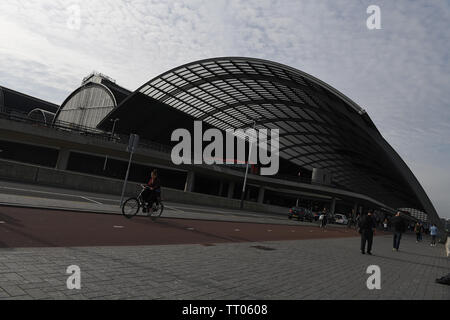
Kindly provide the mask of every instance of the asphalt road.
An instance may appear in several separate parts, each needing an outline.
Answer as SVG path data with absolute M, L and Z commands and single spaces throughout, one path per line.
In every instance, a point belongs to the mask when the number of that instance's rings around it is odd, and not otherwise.
M 0 248 L 29 247 L 63 247 L 86 246 L 115 246 L 181 244 L 201 244 L 208 245 L 216 243 L 235 242 L 246 242 L 327 238 L 353 237 L 359 235 L 353 230 L 331 227 L 326 230 L 320 229 L 316 226 L 297 226 L 255 223 L 247 223 L 199 220 L 163 218 L 153 221 L 149 218 L 140 216 L 129 219 L 119 215 L 75 212 L 11 207 L 0 207 Z
M 99 194 L 82 191 L 43 186 L 37 185 L 20 183 L 0 180 L 0 194 L 19 196 L 29 199 L 37 199 L 60 200 L 73 202 L 77 202 L 81 204 L 92 204 L 109 206 L 113 205 L 118 207 L 120 202 L 120 196 L 105 194 Z M 221 208 L 216 208 L 194 205 L 169 202 L 165 201 L 165 206 L 166 210 L 190 213 L 204 213 L 210 215 L 223 215 L 255 218 L 262 217 L 276 221 L 286 221 L 286 216 L 284 215 L 265 213 L 243 211 Z

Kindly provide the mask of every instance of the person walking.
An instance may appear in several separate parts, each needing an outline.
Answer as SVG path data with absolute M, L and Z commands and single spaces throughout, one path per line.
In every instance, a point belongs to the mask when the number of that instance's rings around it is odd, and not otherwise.
M 400 241 L 403 233 L 406 231 L 407 225 L 404 219 L 401 215 L 400 211 L 398 211 L 394 217 L 392 219 L 391 223 L 394 231 L 393 242 L 393 251 L 399 251 Z
M 430 245 L 432 246 L 436 246 L 436 238 L 438 229 L 436 225 L 434 224 L 432 224 L 431 228 L 430 226 L 431 243 Z
M 327 222 L 328 224 L 328 219 L 329 213 L 325 210 L 323 221 L 323 228 L 326 228 Z
M 327 212 L 325 208 L 324 208 L 320 216 L 319 217 L 320 224 L 319 225 L 320 228 L 325 228 L 325 227 L 327 223 Z
M 388 222 L 387 218 L 385 218 L 383 224 L 384 231 L 388 231 Z
M 419 222 L 417 222 L 414 228 L 414 231 L 416 235 L 416 243 L 420 242 L 421 240 L 421 226 Z
M 374 235 L 376 228 L 376 222 L 372 215 L 372 211 L 369 211 L 367 215 L 364 215 L 360 218 L 358 228 L 359 226 L 359 232 L 361 235 L 361 249 L 360 249 L 362 254 L 365 254 L 366 250 L 366 242 L 367 244 L 367 254 L 372 255 L 371 250 L 372 252 L 373 236 Z
M 351 213 L 346 217 L 348 218 L 347 223 L 347 229 L 351 228 L 352 222 L 353 222 L 352 219 L 352 213 Z

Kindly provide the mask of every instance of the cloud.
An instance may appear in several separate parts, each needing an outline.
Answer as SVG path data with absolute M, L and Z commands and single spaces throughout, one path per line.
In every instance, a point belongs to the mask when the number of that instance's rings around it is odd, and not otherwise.
M 161 1 L 77 0 L 69 1 L 32 0 L 28 1 L 0 1 L 0 63 L 0 84 L 58 103 L 78 86 L 82 78 L 94 69 L 117 79 L 118 83 L 132 90 L 166 70 L 194 60 L 218 56 L 247 56 L 263 58 L 290 65 L 313 75 L 335 87 L 366 109 L 381 132 L 418 176 L 441 213 L 450 212 L 450 200 L 438 195 L 445 180 L 450 180 L 450 111 L 449 43 L 450 7 L 449 1 L 395 1 L 377 0 L 376 4 L 381 7 L 382 30 L 370 30 L 366 28 L 367 8 L 374 1 L 327 1 L 307 0 L 301 1 L 221 0 Z M 70 5 L 78 5 L 81 13 L 80 30 L 72 30 L 67 27 Z M 438 174 L 428 174 L 430 164 Z

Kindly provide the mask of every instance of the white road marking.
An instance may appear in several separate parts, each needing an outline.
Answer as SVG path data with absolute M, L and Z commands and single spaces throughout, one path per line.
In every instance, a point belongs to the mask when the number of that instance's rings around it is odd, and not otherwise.
M 45 194 L 49 194 L 66 196 L 75 197 L 75 195 L 71 194 L 58 193 L 52 192 L 42 191 L 38 190 L 30 189 L 17 188 L 0 186 L 1 189 L 13 190 L 18 191 L 32 192 Z
M 197 213 L 202 214 L 202 211 L 206 213 L 215 214 L 215 213 L 227 215 L 237 217 L 243 217 L 241 216 L 243 215 L 238 212 L 234 212 L 219 210 L 212 208 L 200 208 L 181 206 L 171 206 L 165 205 L 165 207 L 181 213 Z M 262 217 L 266 219 L 276 220 L 280 220 L 280 217 L 267 215 L 249 214 L 247 211 L 244 216 L 249 217 L 260 218 Z M 183 208 L 189 210 L 193 211 L 191 212 L 187 212 L 179 209 L 179 208 Z
M 103 204 L 99 202 L 91 199 L 84 196 L 79 196 L 79 197 L 92 202 L 98 204 L 102 205 Z
M 203 211 L 208 213 L 215 212 L 215 213 L 228 214 L 234 215 L 237 213 L 235 212 L 220 210 L 215 209 L 217 208 L 199 208 L 195 207 L 181 206 L 177 205 L 177 207 L 173 207 L 171 208 L 176 208 L 189 210 L 198 211 Z
M 182 213 L 186 213 L 185 212 L 181 210 L 176 208 L 177 207 L 173 207 L 171 206 L 165 205 L 165 209 L 166 208 Z
M 113 226 L 113 228 L 124 228 L 124 226 Z

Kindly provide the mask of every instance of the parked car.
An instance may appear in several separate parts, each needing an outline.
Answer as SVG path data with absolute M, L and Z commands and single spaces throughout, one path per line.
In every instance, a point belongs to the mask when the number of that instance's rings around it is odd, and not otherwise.
M 301 207 L 293 207 L 289 210 L 288 217 L 290 219 L 291 219 L 295 218 L 300 221 L 313 221 L 314 219 L 313 212 L 312 214 L 311 210 Z
M 340 224 L 347 225 L 348 223 L 348 218 L 343 214 L 335 214 L 334 216 L 334 220 L 336 224 Z

